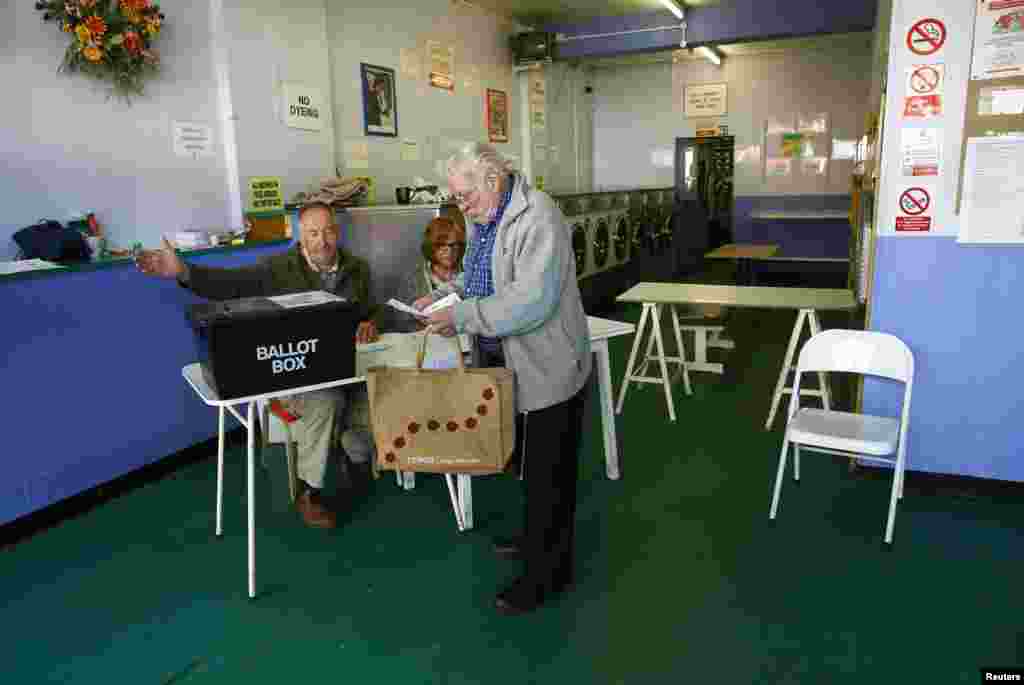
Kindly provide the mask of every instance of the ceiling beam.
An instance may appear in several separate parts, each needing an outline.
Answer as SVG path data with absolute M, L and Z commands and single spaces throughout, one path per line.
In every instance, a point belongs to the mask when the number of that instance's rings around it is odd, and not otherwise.
M 689 46 L 734 43 L 873 30 L 878 0 L 733 0 L 716 6 L 689 7 L 686 12 L 686 41 Z M 610 56 L 678 48 L 683 35 L 677 20 L 668 10 L 618 17 L 603 17 L 579 23 L 555 23 L 544 26 L 543 30 L 562 35 L 571 39 L 558 43 L 558 60 Z

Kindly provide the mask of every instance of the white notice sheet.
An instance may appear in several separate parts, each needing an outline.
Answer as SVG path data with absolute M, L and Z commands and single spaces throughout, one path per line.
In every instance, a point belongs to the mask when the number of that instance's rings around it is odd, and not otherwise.
M 959 236 L 958 243 L 1024 243 L 1024 137 L 994 137 L 968 138 L 967 143 Z
M 345 299 L 325 291 L 308 291 L 298 293 L 269 297 L 268 299 L 280 306 L 288 309 L 300 307 L 320 305 L 329 302 L 344 302 Z

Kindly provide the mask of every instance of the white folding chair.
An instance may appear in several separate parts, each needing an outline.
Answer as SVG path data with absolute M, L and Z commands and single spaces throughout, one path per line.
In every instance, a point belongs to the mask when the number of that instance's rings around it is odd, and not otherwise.
M 799 482 L 800 448 L 856 458 L 895 466 L 884 540 L 890 544 L 892 539 L 897 500 L 902 498 L 905 466 L 906 440 L 914 372 L 913 354 L 901 340 L 889 334 L 877 332 L 834 329 L 815 334 L 804 346 L 799 356 L 786 430 L 779 461 L 769 518 L 776 517 L 789 446 L 794 444 L 794 480 Z M 806 372 L 836 371 L 883 377 L 905 383 L 904 396 L 899 419 L 823 409 L 799 407 L 801 375 Z

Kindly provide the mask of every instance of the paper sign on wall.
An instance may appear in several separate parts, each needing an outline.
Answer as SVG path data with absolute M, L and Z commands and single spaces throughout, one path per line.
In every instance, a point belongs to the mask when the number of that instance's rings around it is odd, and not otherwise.
M 942 115 L 942 96 L 945 66 L 941 64 L 932 65 L 917 65 L 906 68 L 905 100 L 903 116 L 907 118 L 928 118 Z
M 455 83 L 454 62 L 454 47 L 444 45 L 438 41 L 427 41 L 427 51 L 430 68 L 429 83 L 433 87 L 453 92 Z
M 317 88 L 299 83 L 285 83 L 283 87 L 283 108 L 286 126 L 293 128 L 320 131 L 323 127 L 324 104 L 321 91 Z
M 400 48 L 400 71 L 403 76 L 412 79 L 420 79 L 421 67 L 420 58 L 418 50 L 414 48 Z
M 687 118 L 699 117 L 724 116 L 727 112 L 727 84 L 700 84 L 698 85 L 687 85 L 684 90 L 684 111 Z
M 992 87 L 980 89 L 978 100 L 978 116 L 1020 115 L 1024 113 L 1024 89 L 1010 86 L 1011 87 Z
M 931 195 L 926 189 L 919 187 L 913 187 L 903 191 L 899 199 L 899 207 L 901 215 L 896 217 L 895 228 L 896 232 L 926 232 L 931 230 L 931 217 L 929 211 L 931 204 Z
M 253 211 L 261 211 L 284 210 L 284 204 L 280 178 L 276 177 L 254 177 L 249 180 L 249 209 Z
M 194 159 L 213 156 L 214 152 L 213 130 L 211 126 L 197 123 L 174 121 L 172 127 L 173 148 L 176 155 L 180 157 L 190 157 Z
M 369 169 L 369 154 L 368 145 L 365 141 L 351 140 L 345 141 L 345 166 L 349 169 Z
M 939 176 L 941 164 L 941 129 L 935 128 L 904 128 L 901 133 L 902 153 L 902 175 L 911 177 L 930 176 Z
M 1024 0 L 979 0 L 976 16 L 974 46 L 971 79 L 988 79 L 1018 76 L 1024 75 Z

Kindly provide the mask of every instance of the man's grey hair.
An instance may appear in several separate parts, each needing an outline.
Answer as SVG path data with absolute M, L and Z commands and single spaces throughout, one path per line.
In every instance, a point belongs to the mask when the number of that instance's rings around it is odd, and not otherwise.
M 446 171 L 448 176 L 460 176 L 471 183 L 477 188 L 483 190 L 488 189 L 489 179 L 493 179 L 500 185 L 503 177 L 515 171 L 514 165 L 490 144 L 478 142 L 466 144 L 461 148 L 446 161 Z

